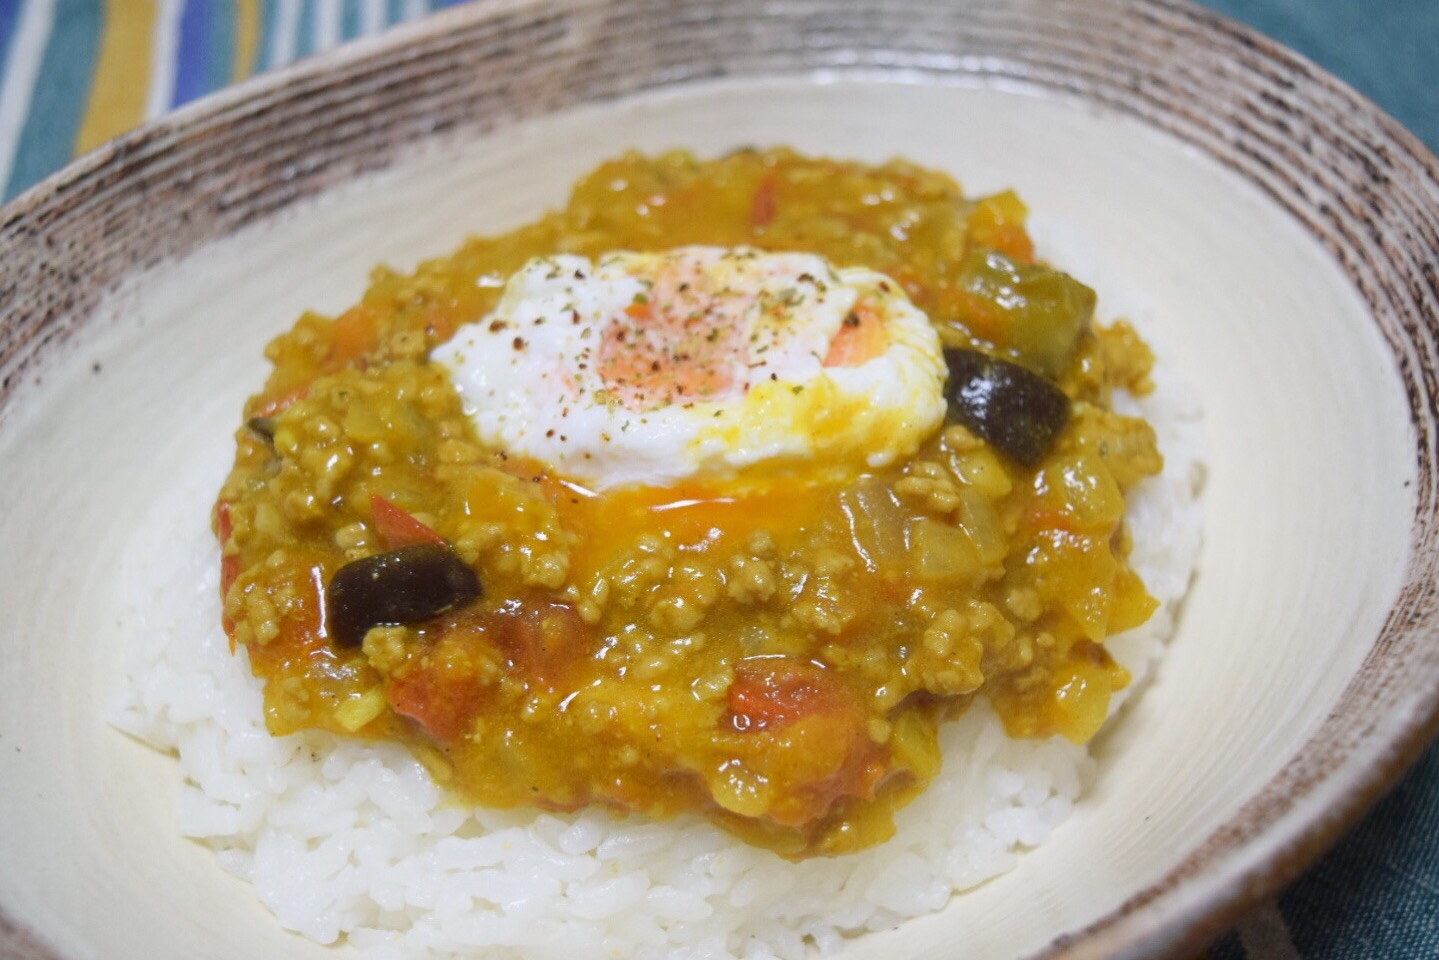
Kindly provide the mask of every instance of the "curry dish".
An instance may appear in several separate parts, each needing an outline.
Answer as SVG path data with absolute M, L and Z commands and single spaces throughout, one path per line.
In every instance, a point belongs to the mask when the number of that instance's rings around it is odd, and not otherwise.
M 1156 605 L 1126 562 L 1125 491 L 1162 467 L 1151 427 L 1110 409 L 1112 390 L 1147 391 L 1151 353 L 1128 325 L 1096 326 L 1092 290 L 1036 260 L 1020 200 L 1011 193 L 968 200 L 949 177 L 898 160 L 875 168 L 772 150 L 703 161 L 683 153 L 618 158 L 578 182 L 566 207 L 502 236 L 479 239 L 406 275 L 379 268 L 361 303 L 334 319 L 309 313 L 267 347 L 273 374 L 247 405 L 234 467 L 216 503 L 226 630 L 264 681 L 267 727 L 277 736 L 309 727 L 405 743 L 455 795 L 480 804 L 571 810 L 590 803 L 661 818 L 692 811 L 789 858 L 849 852 L 887 839 L 897 810 L 938 771 L 937 727 L 983 694 L 1014 737 L 1092 738 L 1128 675 L 1106 653 L 1105 638 L 1144 622 Z M 496 311 L 509 279 L 540 257 L 671 250 L 692 245 L 743 251 L 805 251 L 838 267 L 877 270 L 930 319 L 943 347 L 947 416 L 909 453 L 879 465 L 809 472 L 794 465 L 597 490 L 532 457 L 483 440 L 450 371 L 431 352 Z M 637 302 L 627 320 L 644 326 L 662 306 Z M 844 322 L 861 336 L 868 318 L 856 309 Z

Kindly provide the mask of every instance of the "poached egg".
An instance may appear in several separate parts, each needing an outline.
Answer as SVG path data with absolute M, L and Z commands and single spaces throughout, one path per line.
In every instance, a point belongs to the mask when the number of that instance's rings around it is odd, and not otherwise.
M 837 269 L 817 255 L 689 245 L 659 253 L 616 252 L 597 259 L 560 254 L 532 260 L 510 279 L 495 310 L 434 351 L 433 358 L 447 368 L 482 441 L 542 462 L 561 477 L 598 491 L 634 484 L 665 486 L 687 479 L 725 479 L 771 472 L 829 475 L 879 467 L 911 454 L 943 420 L 945 367 L 940 342 L 928 319 L 888 276 L 863 268 Z

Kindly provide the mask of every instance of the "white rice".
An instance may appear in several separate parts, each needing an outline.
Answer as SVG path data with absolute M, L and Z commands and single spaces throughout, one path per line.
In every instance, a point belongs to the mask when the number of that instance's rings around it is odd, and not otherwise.
M 129 555 L 129 596 L 137 599 L 129 681 L 109 713 L 112 724 L 161 750 L 178 752 L 183 778 L 179 830 L 214 849 L 223 868 L 248 881 L 283 926 L 325 945 L 347 937 L 363 960 L 449 957 L 484 952 L 487 957 L 792 958 L 833 951 L 844 938 L 942 908 L 950 897 L 1010 869 L 1020 851 L 1041 844 L 1069 814 L 1092 774 L 1088 751 L 1059 738 L 1043 741 L 1011 740 L 982 701 L 943 731 L 944 770 L 926 792 L 900 813 L 894 839 L 856 855 L 793 864 L 740 842 L 698 818 L 658 823 L 591 810 L 571 815 L 464 809 L 448 801 L 404 749 L 313 732 L 273 739 L 263 727 L 261 685 L 250 673 L 244 651 L 232 658 L 219 623 L 217 552 L 202 498 L 196 511 L 178 513 L 172 500 L 161 505 Z M 1148 624 L 1108 643 L 1140 687 L 1169 635 L 1198 557 L 1203 449 L 1199 408 L 1177 385 L 1162 380 L 1152 397 L 1124 400 L 1124 410 L 1145 415 L 1158 431 L 1167 467 L 1131 495 L 1132 561 L 1163 606 Z

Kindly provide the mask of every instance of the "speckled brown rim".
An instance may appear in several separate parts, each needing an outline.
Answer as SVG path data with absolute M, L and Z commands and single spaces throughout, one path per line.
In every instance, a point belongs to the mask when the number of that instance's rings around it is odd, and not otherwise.
M 99 298 L 122 279 L 402 156 L 414 144 L 445 130 L 470 135 L 573 106 L 671 85 L 727 77 L 803 75 L 816 71 L 902 71 L 944 81 L 996 84 L 1075 99 L 1137 118 L 1195 147 L 1260 187 L 1330 251 L 1363 297 L 1396 359 L 1412 408 L 1418 472 L 1417 505 L 1405 585 L 1362 667 L 1317 733 L 1268 785 L 1161 880 L 1088 928 L 1060 938 L 1037 955 L 1045 958 L 1152 957 L 1198 949 L 1249 906 L 1293 878 L 1357 820 L 1416 758 L 1439 727 L 1439 548 L 1436 539 L 1436 416 L 1439 393 L 1439 162 L 1410 133 L 1342 83 L 1270 40 L 1182 0 L 869 0 L 495 0 L 464 7 L 234 88 L 134 132 L 67 167 L 0 211 L 0 421 L 8 415 L 17 388 L 41 375 L 45 359 L 85 321 Z M 0 916 L 0 958 L 53 958 L 14 918 Z

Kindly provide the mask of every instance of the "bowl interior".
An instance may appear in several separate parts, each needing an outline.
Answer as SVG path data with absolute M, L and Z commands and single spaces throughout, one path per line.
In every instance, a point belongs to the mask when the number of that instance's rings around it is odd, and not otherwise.
M 1030 953 L 1110 912 L 1159 878 L 1262 788 L 1320 725 L 1365 657 L 1399 587 L 1409 552 L 1415 467 L 1408 405 L 1388 349 L 1346 276 L 1300 224 L 1240 176 L 1139 122 L 1073 102 L 987 88 L 834 77 L 700 83 L 510 126 L 479 139 L 432 139 L 398 164 L 132 279 L 91 317 L 84 332 L 52 356 L 0 426 L 0 482 L 15 498 L 0 519 L 7 560 L 0 604 L 10 615 L 0 660 L 0 863 L 0 904 L 67 957 L 322 956 L 323 950 L 284 933 L 208 852 L 176 836 L 177 768 L 106 725 L 100 714 L 121 678 L 132 608 L 150 595 L 116 575 L 130 553 L 162 556 L 172 523 L 201 527 L 228 464 L 242 401 L 265 377 L 262 346 L 307 307 L 335 313 L 360 297 L 369 268 L 449 253 L 467 233 L 497 232 L 561 203 L 576 176 L 620 150 L 684 147 L 709 155 L 751 143 L 875 161 L 898 155 L 953 172 L 972 194 L 1014 186 L 1029 204 L 1040 254 L 1099 289 L 1101 317 L 1130 316 L 1205 405 L 1209 460 L 1202 569 L 1155 683 L 1099 742 L 1100 769 L 1073 819 L 1009 874 L 955 901 L 943 913 L 852 944 L 853 957 L 947 956 L 961 937 L 971 958 Z

